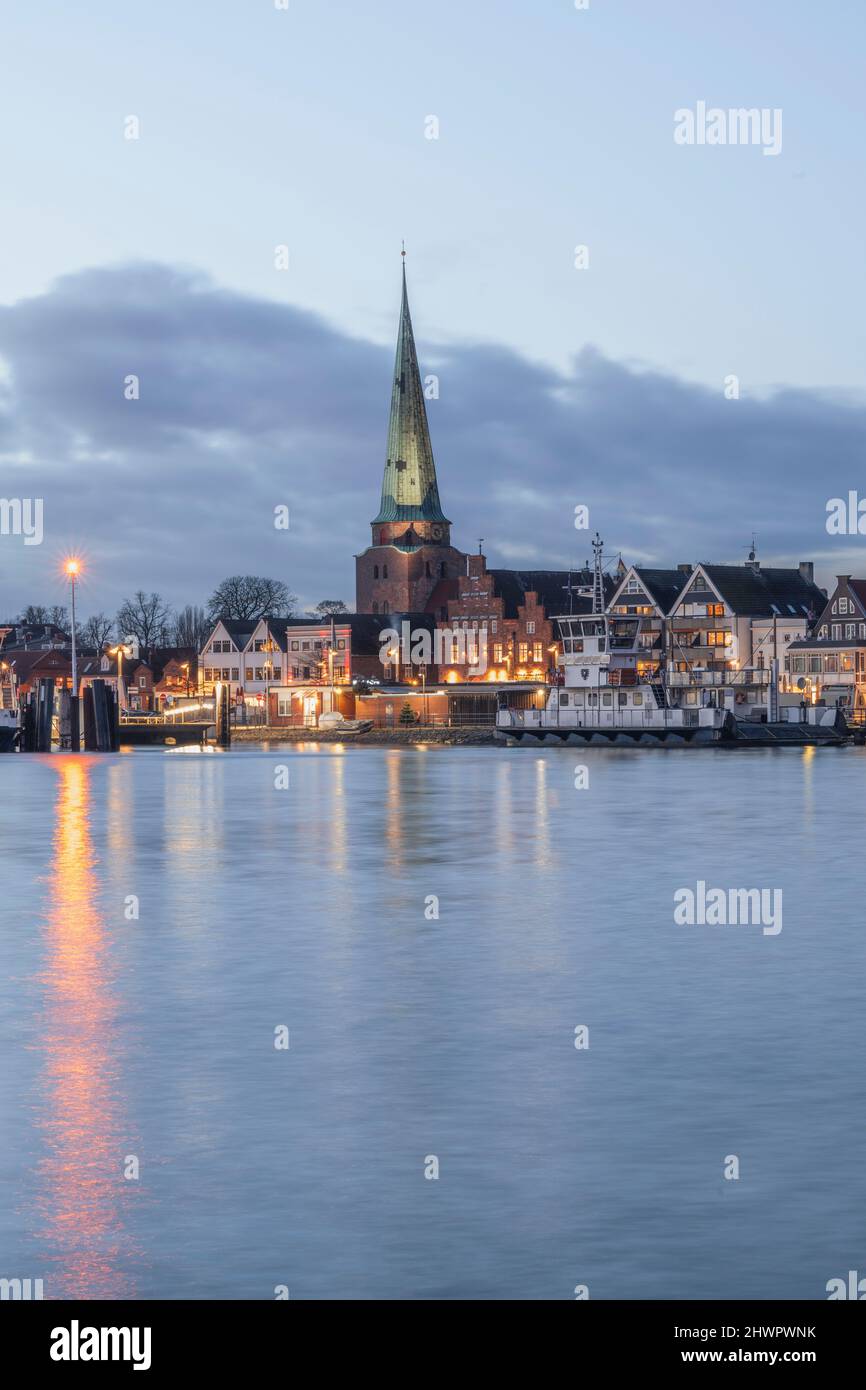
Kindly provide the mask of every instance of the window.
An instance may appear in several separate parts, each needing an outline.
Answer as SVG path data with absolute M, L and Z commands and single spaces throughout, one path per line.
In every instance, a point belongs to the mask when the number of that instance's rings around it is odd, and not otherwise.
M 252 681 L 253 677 L 253 668 L 247 666 L 246 671 L 246 677 L 245 677 L 247 681 Z
M 390 610 L 389 607 L 389 602 L 385 599 L 382 604 L 382 614 L 388 614 Z
M 845 623 L 845 634 L 846 638 L 852 638 L 856 636 L 856 623 Z
M 526 631 L 528 635 L 534 635 L 536 627 L 535 621 L 528 621 L 526 624 Z
M 299 641 L 293 640 L 291 643 L 291 651 L 299 651 L 300 647 Z
M 613 701 L 612 693 L 607 692 L 602 694 L 602 705 L 606 707 L 612 706 L 612 699 Z
M 636 691 L 633 695 L 633 702 L 635 706 L 640 706 L 643 702 L 643 695 L 641 691 Z
M 715 617 L 724 617 L 724 605 L 720 603 L 712 603 L 707 605 L 707 615 Z
M 265 649 L 265 641 L 262 639 L 256 639 L 254 642 L 254 652 L 260 652 Z
M 146 688 L 146 676 L 141 676 L 137 679 L 139 679 L 139 688 L 142 689 Z
M 840 597 L 838 601 L 838 610 L 840 614 L 847 614 L 848 610 L 848 601 L 846 597 Z
M 537 663 L 543 661 L 543 645 L 540 641 L 533 644 L 533 661 Z
M 441 562 L 439 568 L 440 577 L 446 577 L 446 567 L 445 562 Z
M 374 579 L 379 579 L 379 565 L 374 565 L 373 571 L 373 575 Z
M 231 670 L 231 679 L 235 681 L 239 680 L 239 668 L 234 668 L 234 666 Z
M 277 712 L 280 717 L 287 717 L 291 715 L 291 692 L 277 692 Z
M 255 667 L 255 681 L 263 681 L 263 667 Z
M 841 640 L 842 634 L 842 625 L 838 623 L 831 624 L 831 640 Z
M 429 561 L 425 561 L 425 575 L 429 578 L 431 575 L 431 567 Z
M 559 691 L 559 703 L 561 707 L 567 707 L 569 703 L 569 693 L 565 691 Z
M 528 645 L 525 641 L 518 644 L 518 660 L 522 663 L 528 660 Z
M 826 639 L 828 632 L 828 627 L 825 623 L 820 627 L 819 636 L 822 639 Z
M 494 663 L 500 663 L 503 658 L 503 647 L 501 643 L 495 643 L 493 646 L 493 657 Z
M 641 592 L 641 586 L 636 578 L 633 577 L 628 580 L 625 592 L 631 594 L 633 594 Z
M 382 577 L 387 580 L 388 577 L 388 568 L 386 563 L 382 567 Z
M 204 678 L 206 682 L 210 682 L 213 678 L 213 672 L 211 668 L 204 668 Z
M 824 659 L 825 663 L 825 671 L 828 673 L 838 673 L 838 659 L 836 653 L 832 654 L 827 654 Z
M 372 611 L 374 614 L 378 614 L 378 603 L 375 601 L 373 601 L 372 606 Z
M 822 670 L 822 659 L 821 655 L 810 655 L 809 660 L 809 667 L 810 673 L 819 674 Z
M 498 629 L 498 622 L 496 618 L 492 618 L 491 621 L 491 632 L 496 633 Z
M 303 640 L 301 644 L 302 650 L 307 651 L 310 649 L 310 644 L 309 640 Z
M 617 691 L 618 698 L 617 702 L 620 707 L 627 705 L 628 701 L 628 697 L 626 691 Z
M 278 665 L 273 667 L 273 678 L 276 682 L 281 680 L 281 666 Z

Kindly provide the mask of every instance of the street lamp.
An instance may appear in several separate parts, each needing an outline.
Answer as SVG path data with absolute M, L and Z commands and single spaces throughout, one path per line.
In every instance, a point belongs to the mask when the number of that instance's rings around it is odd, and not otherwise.
M 70 715 L 71 747 L 73 752 L 80 752 L 79 739 L 78 698 L 78 677 L 76 631 L 75 586 L 81 567 L 78 558 L 71 557 L 66 562 L 64 568 L 70 583 L 71 595 L 71 646 L 72 686 Z

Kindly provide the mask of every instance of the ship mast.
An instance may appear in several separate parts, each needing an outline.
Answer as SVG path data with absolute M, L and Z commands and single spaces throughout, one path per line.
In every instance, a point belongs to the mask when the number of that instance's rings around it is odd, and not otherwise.
M 593 590 L 592 597 L 592 615 L 601 615 L 604 611 L 604 592 L 602 566 L 602 553 L 603 543 L 597 530 L 592 545 L 594 556 Z

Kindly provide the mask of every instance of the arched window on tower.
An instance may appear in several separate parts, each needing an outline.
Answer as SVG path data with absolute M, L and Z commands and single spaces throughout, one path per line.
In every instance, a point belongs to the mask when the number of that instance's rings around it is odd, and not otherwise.
M 382 577 L 386 579 L 388 578 L 388 569 L 387 564 L 384 564 L 382 568 Z
M 445 562 L 441 562 L 439 567 L 440 575 L 442 578 L 446 577 L 446 567 Z
M 375 601 L 373 601 L 372 606 L 372 612 L 377 615 L 378 612 L 378 603 Z
M 374 564 L 373 571 L 373 575 L 374 579 L 379 579 L 379 566 Z
M 388 614 L 390 610 L 389 609 L 389 602 L 386 600 L 384 600 L 382 606 L 382 614 Z
M 430 563 L 428 560 L 425 564 L 425 572 L 427 577 L 431 577 L 431 568 Z

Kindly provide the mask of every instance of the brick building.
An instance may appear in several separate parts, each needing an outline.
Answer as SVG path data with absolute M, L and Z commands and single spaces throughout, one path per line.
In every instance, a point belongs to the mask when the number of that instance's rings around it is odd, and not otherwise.
M 456 595 L 447 600 L 445 617 L 437 623 L 442 632 L 460 633 L 465 640 L 453 642 L 451 662 L 446 648 L 441 674 L 444 680 L 548 681 L 556 667 L 557 635 L 552 618 L 565 613 L 584 611 L 591 601 L 593 574 L 589 568 L 567 571 L 529 571 L 489 569 L 483 554 L 465 556 L 464 569 L 456 583 Z M 480 658 L 473 668 L 465 658 L 477 650 Z M 615 581 L 605 576 L 606 597 L 612 590 Z

